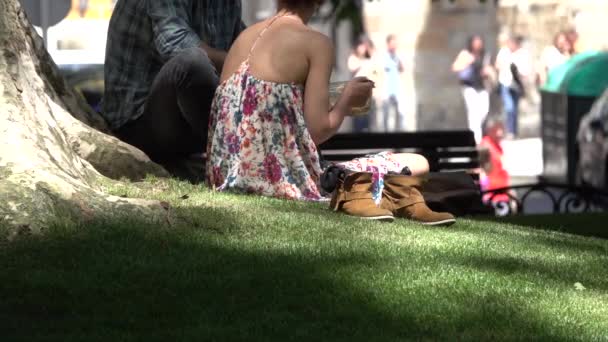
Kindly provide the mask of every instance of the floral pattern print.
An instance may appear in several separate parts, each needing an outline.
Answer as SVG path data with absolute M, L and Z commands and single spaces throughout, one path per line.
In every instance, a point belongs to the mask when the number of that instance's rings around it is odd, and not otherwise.
M 207 157 L 206 178 L 209 185 L 219 191 L 230 190 L 267 196 L 299 200 L 315 201 L 324 200 L 318 185 L 322 170 L 316 145 L 312 139 L 305 123 L 303 111 L 303 86 L 295 84 L 272 82 L 261 80 L 251 75 L 248 62 L 244 62 L 237 72 L 220 85 L 216 93 L 211 109 Z M 372 195 L 378 205 L 382 196 L 384 174 L 391 172 L 400 173 L 403 167 L 390 151 L 336 164 L 339 166 L 354 172 L 373 172 Z
M 246 61 L 234 75 L 221 84 L 216 93 L 211 110 L 207 158 L 206 178 L 209 185 L 219 190 L 232 190 L 275 197 L 302 200 L 321 200 L 322 196 L 317 185 L 322 172 L 317 149 L 306 126 L 303 111 L 303 86 L 295 84 L 270 82 L 258 79 L 249 73 L 249 65 Z

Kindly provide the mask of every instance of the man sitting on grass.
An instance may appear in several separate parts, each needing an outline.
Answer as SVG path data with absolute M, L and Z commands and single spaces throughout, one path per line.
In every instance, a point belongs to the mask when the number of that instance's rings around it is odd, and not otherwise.
M 241 0 L 124 0 L 117 3 L 109 25 L 105 65 L 105 87 L 103 115 L 116 135 L 122 140 L 139 148 L 176 175 L 192 179 L 192 174 L 183 170 L 184 161 L 190 156 L 202 153 L 206 145 L 209 109 L 218 83 L 218 71 L 222 70 L 226 52 L 245 26 L 241 20 Z M 197 176 L 203 176 L 202 169 Z

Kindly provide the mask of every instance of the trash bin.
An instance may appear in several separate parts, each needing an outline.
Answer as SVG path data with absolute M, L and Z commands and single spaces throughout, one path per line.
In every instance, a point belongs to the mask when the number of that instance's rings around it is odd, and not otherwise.
M 576 56 L 566 63 L 552 71 L 547 82 L 541 90 L 541 134 L 543 142 L 543 161 L 544 167 L 543 178 L 547 180 L 562 183 L 575 184 L 577 172 L 578 151 L 576 137 L 580 121 L 583 115 L 589 112 L 594 102 L 608 86 L 608 52 L 587 52 Z

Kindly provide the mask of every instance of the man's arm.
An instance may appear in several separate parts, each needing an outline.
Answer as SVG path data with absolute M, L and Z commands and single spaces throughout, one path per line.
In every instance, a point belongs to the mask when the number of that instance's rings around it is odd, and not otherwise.
M 227 52 L 217 49 L 213 48 L 209 46 L 203 42 L 201 42 L 200 47 L 205 51 L 219 73 L 221 73 L 222 68 L 227 55 Z
M 245 23 L 241 19 L 237 21 L 236 26 L 233 37 L 232 42 L 234 42 L 238 37 L 247 27 Z
M 159 54 L 165 62 L 183 50 L 194 47 L 201 47 L 207 54 L 218 70 L 221 70 L 226 54 L 226 52 L 213 48 L 204 43 L 198 35 L 193 30 L 189 19 L 192 15 L 188 1 L 182 0 L 156 0 L 147 2 L 147 13 L 152 23 L 154 43 Z
M 201 46 L 207 53 L 210 59 L 215 65 L 217 70 L 221 72 L 224 63 L 227 55 L 227 52 L 221 50 L 215 49 L 209 46 L 203 42 Z M 234 30 L 234 34 L 232 38 L 232 44 L 237 39 L 241 32 L 247 28 L 243 21 L 240 19 L 236 22 Z
M 227 55 L 227 52 L 217 49 L 213 48 L 209 46 L 203 42 L 201 42 L 201 47 L 207 54 L 216 67 L 217 70 L 221 72 L 225 60 Z M 246 25 L 244 24 L 242 20 L 238 20 L 235 27 L 234 31 L 234 35 L 231 42 L 234 42 L 240 34 L 240 33 L 246 29 Z
M 400 73 L 404 72 L 404 68 L 400 58 L 396 55 L 397 54 L 393 55 L 391 53 L 387 53 L 384 58 L 383 64 L 384 64 L 385 71 L 388 71 L 395 63 L 397 67 L 397 71 Z

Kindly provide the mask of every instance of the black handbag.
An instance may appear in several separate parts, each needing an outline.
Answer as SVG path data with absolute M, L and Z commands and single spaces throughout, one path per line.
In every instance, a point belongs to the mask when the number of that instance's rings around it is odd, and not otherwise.
M 442 173 L 431 173 L 427 176 L 427 180 L 424 184 L 421 192 L 425 200 L 428 207 L 437 212 L 448 212 L 457 216 L 461 216 L 477 214 L 493 214 L 492 208 L 483 204 L 479 186 L 475 183 L 471 175 L 465 172 L 446 172 Z

